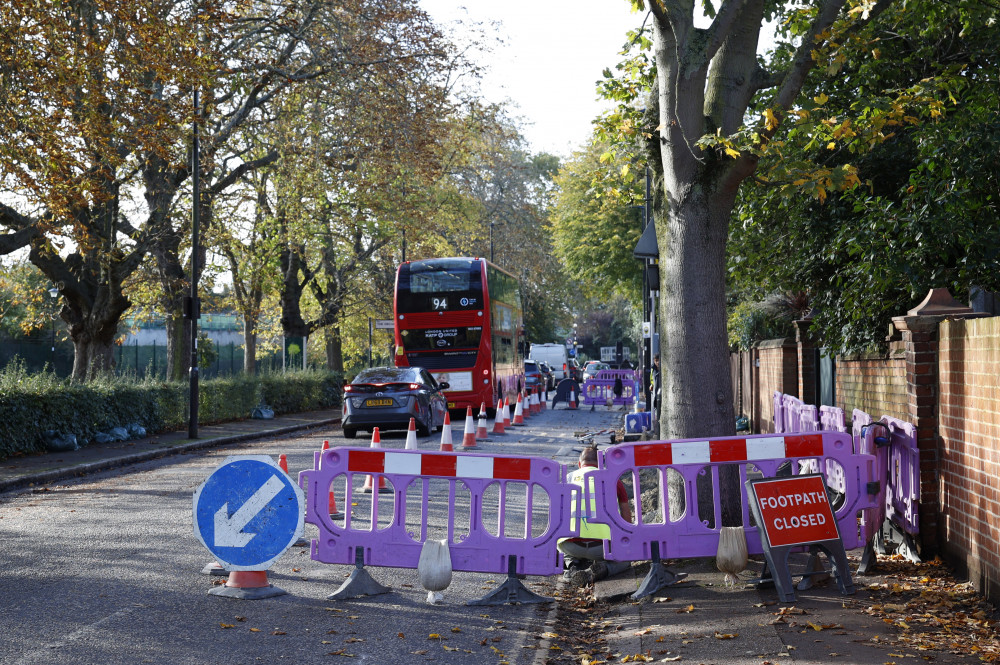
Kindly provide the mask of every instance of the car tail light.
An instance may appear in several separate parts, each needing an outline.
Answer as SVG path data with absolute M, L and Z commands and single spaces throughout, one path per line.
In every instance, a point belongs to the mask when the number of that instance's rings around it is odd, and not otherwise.
M 567 364 L 564 363 L 563 370 L 565 373 L 567 370 Z
M 413 390 L 417 390 L 421 387 L 420 384 L 413 383 L 409 383 L 411 384 L 408 384 L 408 389 Z
M 356 391 L 355 387 L 350 385 L 347 385 L 343 387 L 344 392 L 354 392 Z

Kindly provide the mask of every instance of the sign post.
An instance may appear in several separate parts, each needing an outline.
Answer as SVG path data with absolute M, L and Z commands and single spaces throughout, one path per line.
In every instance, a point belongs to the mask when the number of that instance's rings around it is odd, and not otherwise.
M 828 496 L 822 474 L 811 474 L 798 476 L 752 480 L 746 482 L 748 494 L 751 499 L 750 508 L 761 536 L 765 557 L 781 602 L 793 602 L 796 598 L 787 559 L 792 549 L 808 545 L 813 553 L 821 551 L 826 554 L 841 593 L 846 595 L 854 593 L 847 557 Z
M 205 481 L 196 491 L 193 498 L 193 514 L 194 534 L 226 571 L 253 571 L 263 573 L 302 535 L 304 523 L 304 496 L 301 490 L 270 457 L 262 455 L 229 456 Z M 211 590 L 210 594 L 244 598 L 261 598 L 284 594 L 283 590 L 266 584 L 250 588 L 246 585 L 228 585 Z

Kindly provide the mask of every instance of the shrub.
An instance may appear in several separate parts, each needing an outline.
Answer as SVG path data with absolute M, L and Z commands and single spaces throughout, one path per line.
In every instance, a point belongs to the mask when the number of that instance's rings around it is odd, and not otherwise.
M 80 445 L 88 444 L 97 433 L 135 423 L 143 426 L 150 435 L 186 427 L 188 423 L 189 382 L 166 382 L 155 379 L 138 379 L 133 376 L 105 376 L 84 385 L 59 378 L 51 372 L 29 374 L 22 363 L 14 361 L 0 372 L 0 461 L 12 456 L 44 452 L 42 432 L 53 429 L 63 434 L 75 434 Z M 199 423 L 207 424 L 247 418 L 252 408 L 262 403 L 270 405 L 277 415 L 333 407 L 339 405 L 342 376 L 338 373 L 315 370 L 263 374 L 258 376 L 240 375 L 201 381 L 199 385 Z

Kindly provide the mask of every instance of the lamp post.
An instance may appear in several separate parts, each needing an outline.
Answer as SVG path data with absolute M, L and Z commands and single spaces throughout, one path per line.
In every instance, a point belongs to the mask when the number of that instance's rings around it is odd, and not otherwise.
M 50 319 L 51 337 L 51 359 L 54 371 L 55 334 L 55 327 L 54 323 L 56 314 L 53 314 Z M 55 285 L 48 290 L 49 295 L 54 299 L 58 298 L 59 294 L 59 289 Z
M 494 256 L 494 240 L 493 236 L 495 223 L 492 220 L 489 225 L 489 232 L 490 254 L 490 261 L 495 263 Z

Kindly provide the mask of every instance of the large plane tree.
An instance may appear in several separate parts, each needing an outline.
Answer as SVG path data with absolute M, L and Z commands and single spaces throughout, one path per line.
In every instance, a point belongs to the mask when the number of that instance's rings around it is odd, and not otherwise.
M 731 434 L 735 430 L 726 325 L 726 246 L 732 212 L 740 185 L 756 175 L 761 160 L 776 148 L 768 143 L 782 123 L 800 121 L 817 102 L 798 99 L 809 72 L 820 66 L 834 73 L 841 63 L 837 45 L 859 33 L 891 4 L 891 0 L 814 0 L 789 7 L 774 0 L 703 0 L 700 7 L 711 20 L 709 27 L 696 27 L 694 0 L 649 0 L 652 63 L 655 67 L 654 88 L 642 115 L 648 160 L 655 174 L 654 212 L 659 248 L 662 391 L 661 434 L 671 437 Z M 756 56 L 763 22 L 780 18 L 788 42 L 782 42 L 772 62 L 766 65 Z M 815 189 L 852 185 L 853 175 L 848 165 L 831 174 L 801 173 L 797 180 L 812 183 Z M 639 0 L 632 3 L 642 9 L 645 3 Z

